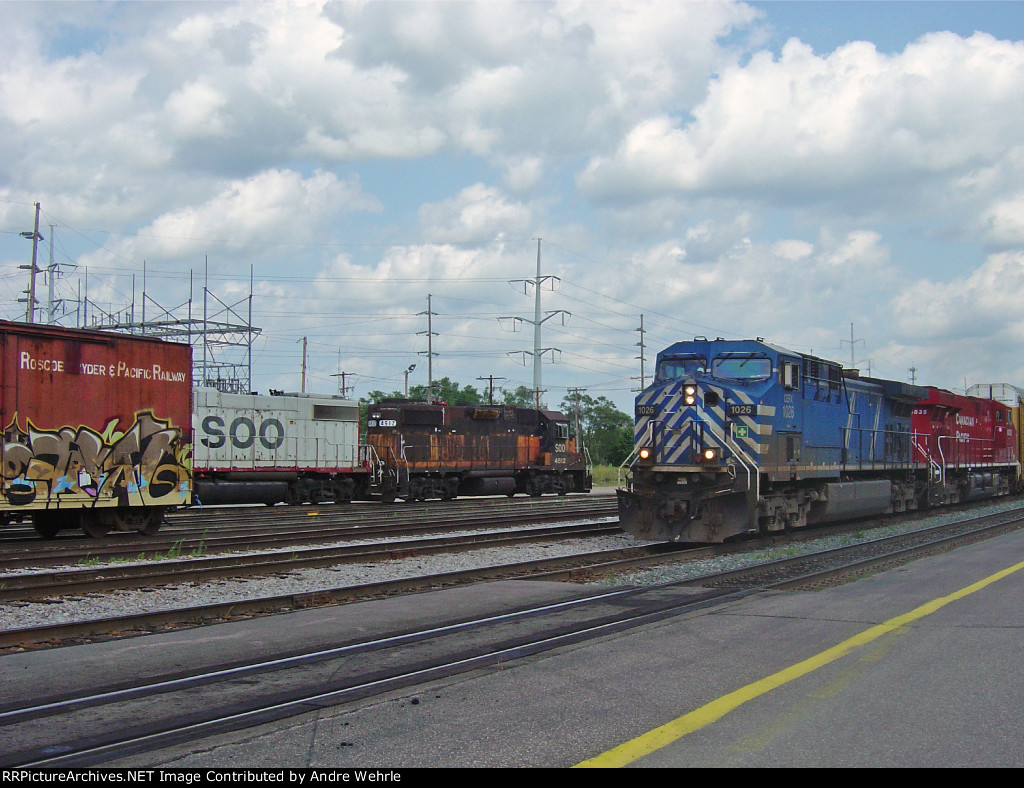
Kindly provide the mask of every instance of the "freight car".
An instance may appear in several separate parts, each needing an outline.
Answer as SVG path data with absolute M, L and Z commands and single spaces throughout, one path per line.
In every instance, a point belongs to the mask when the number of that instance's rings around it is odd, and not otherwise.
M 90 536 L 101 536 L 111 530 L 156 533 L 167 509 L 192 502 L 192 481 L 188 463 L 191 449 L 190 406 L 191 378 L 191 348 L 187 345 L 114 333 L 0 321 L 0 415 L 4 431 L 2 486 L 0 517 L 5 521 L 30 517 L 37 533 L 50 538 L 60 530 L 80 527 Z
M 193 426 L 196 437 L 193 462 L 197 503 L 204 505 L 243 503 L 340 503 L 368 497 L 375 463 L 366 447 L 359 444 L 359 402 L 324 395 L 272 393 L 268 395 L 224 393 L 212 388 L 194 389 Z
M 430 498 L 451 499 L 457 496 L 527 494 L 534 497 L 547 493 L 589 492 L 593 481 L 584 453 L 578 450 L 566 417 L 562 413 L 500 405 L 455 406 L 400 400 L 385 400 L 369 407 L 367 424 L 368 442 L 385 468 L 380 481 L 381 500 L 422 500 Z
M 861 377 L 831 361 L 768 344 L 761 339 L 735 341 L 698 339 L 677 343 L 658 354 L 655 381 L 635 399 L 635 449 L 629 460 L 629 485 L 617 491 L 622 528 L 642 539 L 717 543 L 743 534 L 768 533 L 877 513 L 896 512 L 1014 491 L 1019 477 L 1015 432 L 1007 405 L 898 382 Z

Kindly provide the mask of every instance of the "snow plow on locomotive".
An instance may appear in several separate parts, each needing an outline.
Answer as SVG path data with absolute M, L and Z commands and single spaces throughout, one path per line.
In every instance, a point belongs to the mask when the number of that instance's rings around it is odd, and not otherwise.
M 627 462 L 629 484 L 617 491 L 622 528 L 638 538 L 684 542 L 720 542 L 745 534 L 770 533 L 873 514 L 898 512 L 1016 491 L 1019 479 L 1018 438 L 1009 407 L 997 402 L 894 381 L 865 378 L 830 361 L 771 345 L 760 339 L 735 341 L 698 339 L 675 344 L 658 354 L 655 381 L 636 398 L 634 450 Z

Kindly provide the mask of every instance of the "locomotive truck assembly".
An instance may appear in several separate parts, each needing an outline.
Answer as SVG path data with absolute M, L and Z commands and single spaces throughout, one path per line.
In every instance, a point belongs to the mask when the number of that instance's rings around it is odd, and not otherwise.
M 1017 492 L 1020 476 L 1019 437 L 1011 407 L 996 400 L 965 396 L 938 389 L 860 376 L 834 362 L 755 340 L 698 339 L 676 343 L 658 354 L 655 379 L 635 400 L 635 449 L 629 459 L 630 483 L 617 491 L 622 528 L 639 538 L 684 542 L 721 542 L 741 535 L 776 532 L 867 515 L 906 511 Z

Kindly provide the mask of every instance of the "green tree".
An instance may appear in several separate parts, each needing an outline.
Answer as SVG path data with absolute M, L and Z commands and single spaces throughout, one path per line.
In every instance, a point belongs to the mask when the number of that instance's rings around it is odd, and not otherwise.
M 486 403 L 486 396 L 481 394 L 476 388 L 470 385 L 462 386 L 446 377 L 433 381 L 434 401 L 455 405 L 473 405 Z M 369 392 L 366 399 L 370 402 L 378 402 L 384 399 L 404 399 L 427 401 L 428 387 L 424 385 L 415 385 L 410 387 L 407 398 L 403 392 L 395 391 L 388 394 L 378 390 Z
M 502 388 L 500 392 L 502 397 L 503 404 L 519 407 L 534 408 L 536 400 L 534 390 L 525 386 L 520 385 L 514 391 Z
M 633 420 L 629 415 L 618 410 L 612 402 L 603 396 L 596 398 L 583 394 L 576 397 L 566 395 L 561 404 L 562 410 L 568 417 L 574 428 L 577 422 L 585 444 L 589 450 L 593 461 L 597 464 L 620 465 L 633 449 Z

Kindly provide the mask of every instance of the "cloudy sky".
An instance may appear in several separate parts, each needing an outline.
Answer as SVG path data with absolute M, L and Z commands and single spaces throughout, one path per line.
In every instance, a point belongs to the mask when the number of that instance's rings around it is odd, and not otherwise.
M 351 395 L 395 388 L 427 380 L 427 307 L 431 295 L 434 375 L 473 385 L 493 374 L 503 387 L 533 386 L 534 277 L 541 238 L 543 387 L 552 407 L 574 386 L 630 409 L 640 371 L 641 314 L 649 373 L 656 350 L 692 336 L 757 337 L 870 370 L 872 375 L 960 389 L 973 382 L 1024 382 L 1024 5 L 1016 2 L 326 2 L 289 2 L 0 2 L 5 37 L 0 70 L 0 317 L 23 319 L 31 246 L 35 202 L 41 204 L 39 266 L 58 263 L 55 312 L 65 326 L 87 317 L 181 309 L 202 315 L 203 287 L 245 316 L 253 276 L 253 387 L 299 390 L 303 337 L 308 357 L 307 391 L 337 391 L 342 371 Z M 37 319 L 45 319 L 50 283 L 39 275 Z

